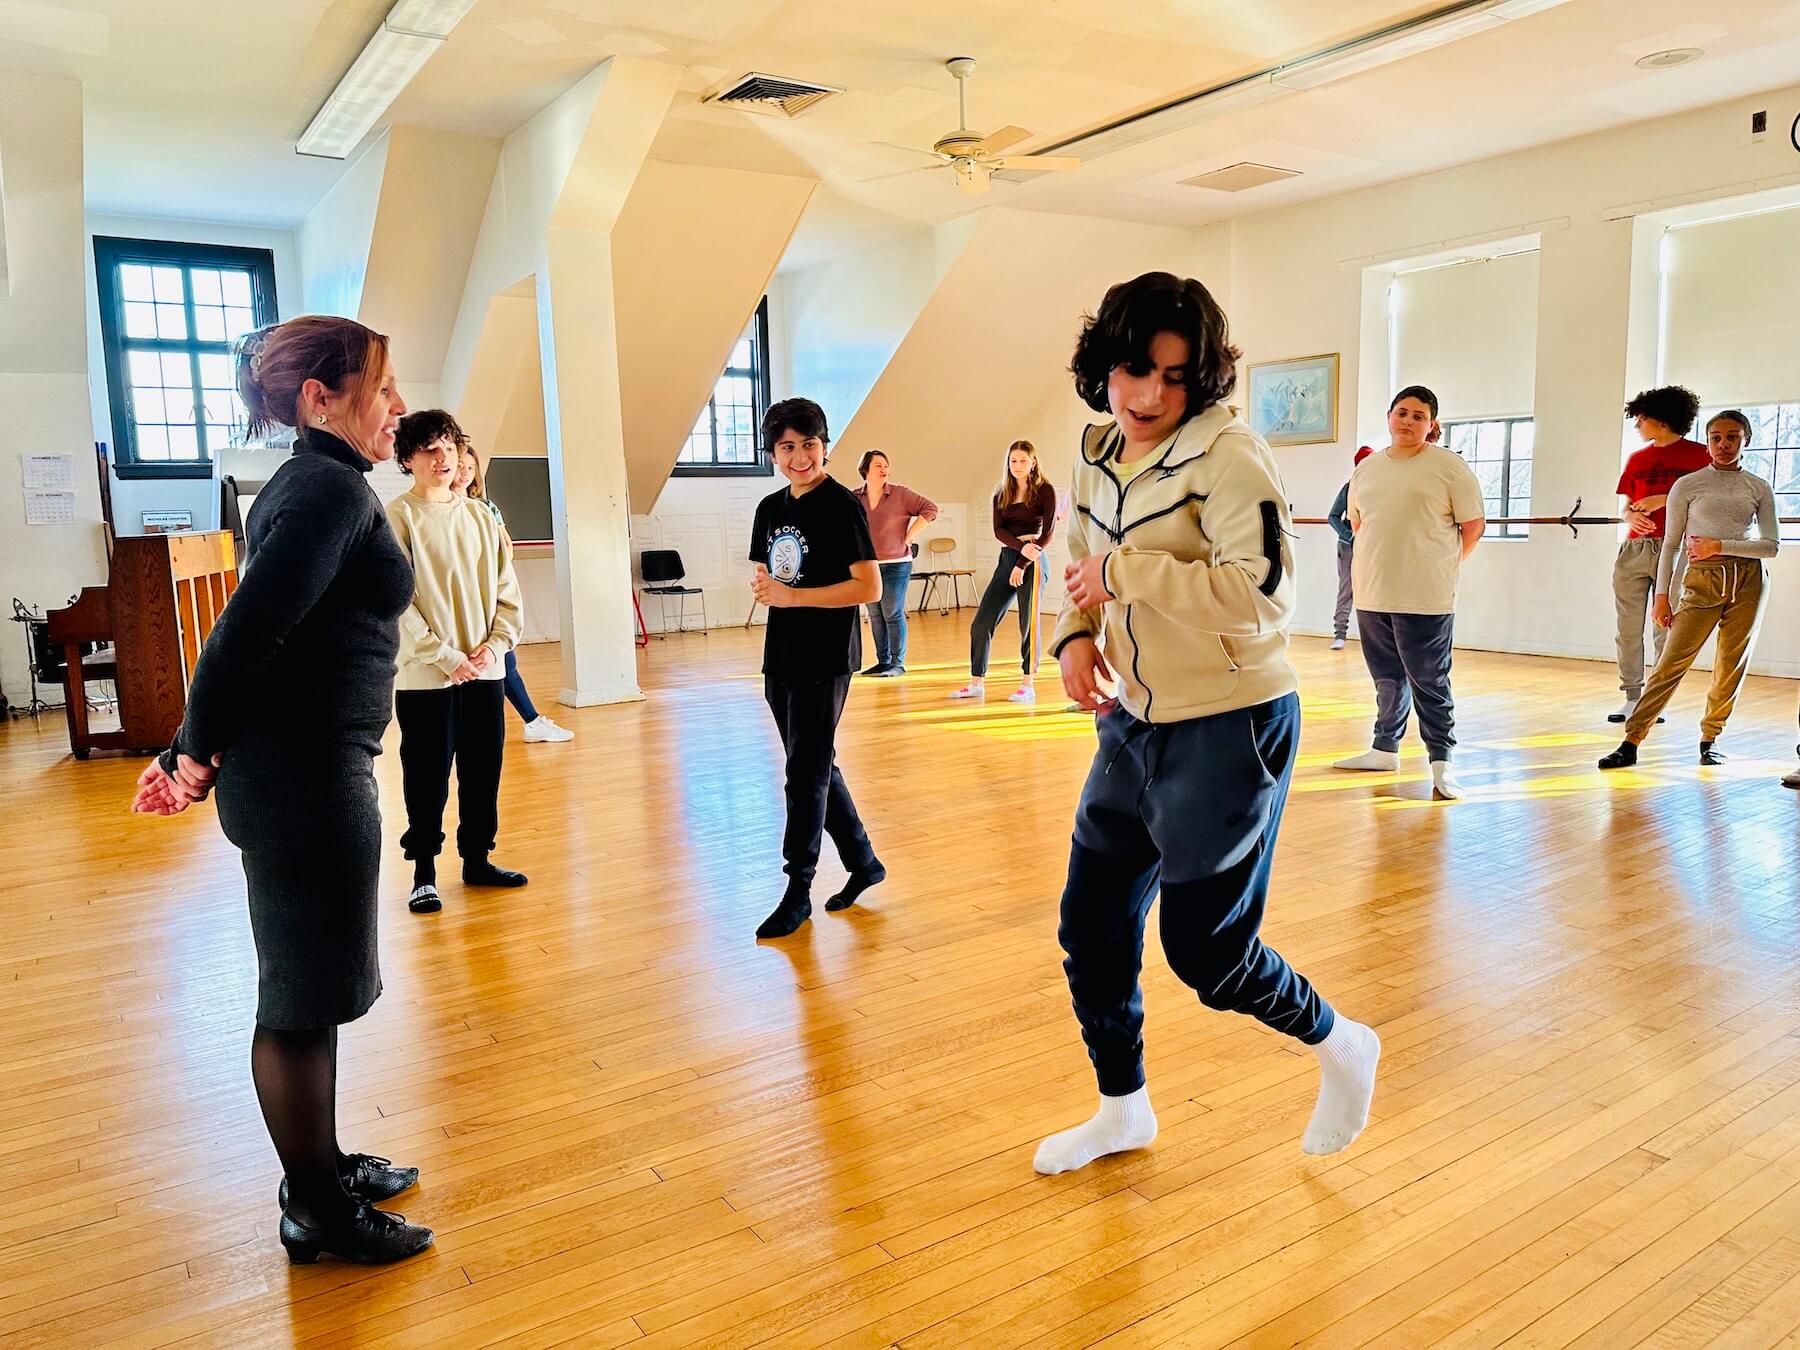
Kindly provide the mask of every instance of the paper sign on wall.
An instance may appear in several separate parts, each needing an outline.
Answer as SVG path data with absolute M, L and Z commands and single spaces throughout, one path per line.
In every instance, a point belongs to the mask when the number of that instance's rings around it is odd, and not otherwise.
M 51 525 L 71 523 L 75 518 L 75 494 L 71 491 L 26 491 L 25 496 L 25 516 L 27 525 Z
M 73 456 L 65 454 L 26 455 L 21 458 L 24 490 L 28 492 L 70 492 L 74 487 Z

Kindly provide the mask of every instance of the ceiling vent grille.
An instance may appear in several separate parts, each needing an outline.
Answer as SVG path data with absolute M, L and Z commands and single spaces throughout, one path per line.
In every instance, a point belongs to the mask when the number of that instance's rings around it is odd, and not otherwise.
M 1183 185 L 1224 192 L 1239 192 L 1299 176 L 1300 171 L 1247 162 L 1241 162 L 1181 181 Z
M 752 72 L 707 96 L 703 101 L 737 108 L 747 112 L 789 118 L 797 117 L 844 91 L 836 87 Z

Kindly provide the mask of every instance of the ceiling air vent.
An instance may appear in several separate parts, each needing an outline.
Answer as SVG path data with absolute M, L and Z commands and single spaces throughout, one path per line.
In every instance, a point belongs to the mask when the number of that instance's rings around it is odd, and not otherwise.
M 703 101 L 732 107 L 756 114 L 794 118 L 832 97 L 843 92 L 841 88 L 752 72 L 708 95 Z
M 1299 176 L 1298 171 L 1248 162 L 1241 162 L 1182 181 L 1183 185 L 1224 192 L 1238 192 Z

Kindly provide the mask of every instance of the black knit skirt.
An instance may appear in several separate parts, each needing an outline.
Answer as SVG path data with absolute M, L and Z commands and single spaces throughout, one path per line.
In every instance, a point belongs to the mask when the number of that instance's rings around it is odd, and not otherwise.
M 332 745 L 266 755 L 255 750 L 225 755 L 216 789 L 219 818 L 226 836 L 241 852 L 259 971 L 258 1023 L 276 1030 L 317 1029 L 340 1025 L 361 1017 L 381 993 L 378 947 L 378 888 L 382 834 L 372 755 L 357 747 Z

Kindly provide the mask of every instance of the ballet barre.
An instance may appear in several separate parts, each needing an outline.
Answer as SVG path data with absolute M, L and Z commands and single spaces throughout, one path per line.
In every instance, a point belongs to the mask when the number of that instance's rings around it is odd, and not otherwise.
M 1569 512 L 1563 516 L 1487 517 L 1487 524 L 1504 526 L 1515 525 L 1540 525 L 1563 526 L 1569 528 L 1573 537 L 1579 537 L 1579 527 L 1624 524 L 1624 518 L 1616 516 L 1584 516 L 1580 514 L 1583 499 L 1578 496 Z M 1331 522 L 1325 517 L 1306 517 L 1294 516 L 1291 522 L 1296 525 L 1327 525 Z M 1777 517 L 1781 525 L 1800 524 L 1800 516 Z

